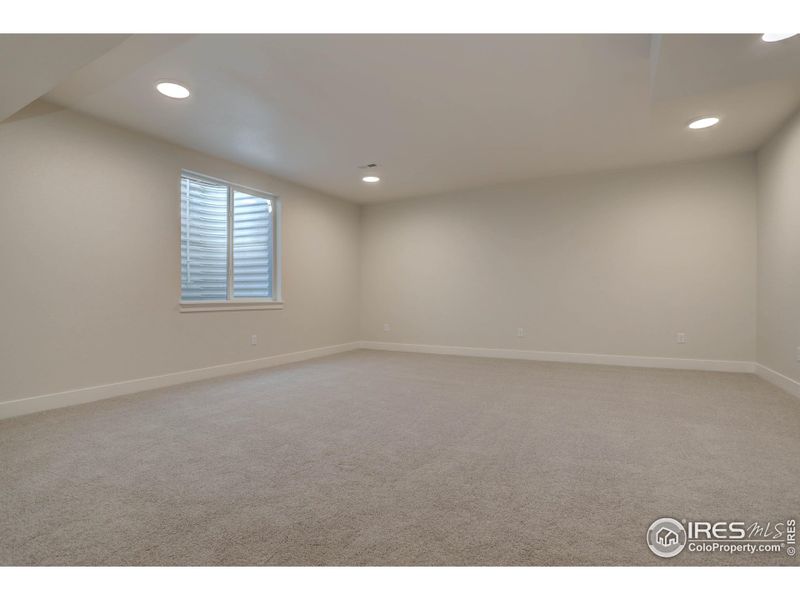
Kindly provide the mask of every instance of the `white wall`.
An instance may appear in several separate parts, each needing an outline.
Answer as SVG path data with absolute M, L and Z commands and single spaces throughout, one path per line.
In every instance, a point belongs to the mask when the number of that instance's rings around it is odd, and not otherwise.
M 0 401 L 162 374 L 354 341 L 358 330 L 358 206 L 304 189 L 254 171 L 41 103 L 0 124 L 0 303 Z M 284 310 L 202 313 L 179 313 L 179 178 L 182 167 L 277 194 L 283 203 Z M 259 345 L 250 346 L 250 334 L 258 334 Z
M 0 402 L 361 340 L 565 352 L 749 361 L 756 358 L 756 161 L 752 155 L 688 164 L 541 180 L 362 207 L 323 195 L 245 168 L 42 103 L 0 124 L 0 271 L 2 278 L 0 333 Z M 179 173 L 185 168 L 278 194 L 283 202 L 284 310 L 180 314 L 179 310 Z M 762 183 L 760 357 L 767 366 L 798 376 L 792 353 L 797 342 L 798 304 L 796 208 L 800 127 L 797 122 L 759 155 Z M 687 332 L 688 344 L 675 344 L 677 331 Z M 258 334 L 259 346 L 250 346 L 250 334 Z M 526 337 L 515 337 L 518 326 L 526 329 Z
M 755 357 L 756 309 L 756 187 L 754 155 L 746 155 L 717 160 L 601 174 L 555 178 L 523 184 L 506 185 L 364 207 L 362 214 L 361 334 L 364 340 L 406 343 L 565 352 L 750 361 Z M 676 344 L 676 332 L 687 332 L 688 344 Z M 524 338 L 515 337 L 518 326 L 527 330 Z M 391 324 L 391 332 L 383 332 L 383 323 Z
M 758 363 L 800 382 L 800 364 L 796 359 L 797 348 L 800 344 L 800 114 L 798 114 L 771 140 L 758 153 L 759 200 L 758 267 Z

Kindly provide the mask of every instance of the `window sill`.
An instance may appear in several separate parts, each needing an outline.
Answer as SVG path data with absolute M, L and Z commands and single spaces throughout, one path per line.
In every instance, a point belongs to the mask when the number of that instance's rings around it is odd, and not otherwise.
M 181 302 L 179 308 L 180 312 L 190 313 L 195 312 L 237 311 L 256 310 L 270 310 L 283 309 L 283 301 L 233 301 L 231 302 Z

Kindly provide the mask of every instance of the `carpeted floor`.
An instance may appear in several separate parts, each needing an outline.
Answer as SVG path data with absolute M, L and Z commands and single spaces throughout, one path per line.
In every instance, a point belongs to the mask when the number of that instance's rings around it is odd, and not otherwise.
M 752 375 L 581 365 L 369 351 L 358 351 L 283 367 L 158 390 L 0 422 L 0 563 L 8 565 L 216 565 L 220 564 L 373 565 L 799 564 L 782 553 L 768 556 L 682 554 L 672 559 L 655 558 L 645 544 L 646 529 L 656 517 L 773 521 L 800 517 L 800 402 Z

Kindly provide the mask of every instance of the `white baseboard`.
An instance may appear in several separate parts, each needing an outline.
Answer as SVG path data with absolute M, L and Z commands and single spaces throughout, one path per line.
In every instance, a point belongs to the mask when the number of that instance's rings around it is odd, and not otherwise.
M 101 400 L 117 396 L 221 376 L 261 369 L 310 359 L 357 349 L 361 346 L 359 342 L 347 343 L 237 362 L 125 381 L 7 401 L 0 403 L 0 419 L 8 418 L 41 411 Z
M 507 349 L 413 344 L 371 341 L 360 341 L 237 362 L 102 385 L 0 402 L 0 419 L 8 418 L 51 409 L 86 403 L 137 392 L 292 363 L 357 349 L 381 350 L 479 357 L 642 367 L 754 373 L 791 394 L 800 398 L 800 383 L 760 364 L 742 361 L 572 353 Z
M 782 389 L 792 395 L 796 397 L 800 398 L 800 382 L 790 378 L 761 364 L 756 363 L 755 368 L 755 372 L 758 376 Z
M 747 361 L 741 361 L 635 356 L 538 351 L 510 349 L 428 345 L 367 341 L 361 341 L 360 348 L 368 349 L 480 357 L 518 359 L 540 361 L 643 367 L 713 371 L 754 373 L 755 369 L 754 363 Z

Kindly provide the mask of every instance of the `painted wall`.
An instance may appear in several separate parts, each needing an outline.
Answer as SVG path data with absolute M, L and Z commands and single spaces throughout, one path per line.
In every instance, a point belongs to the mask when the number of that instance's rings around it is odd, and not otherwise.
M 758 362 L 796 381 L 800 380 L 800 363 L 796 360 L 797 348 L 800 344 L 800 114 L 798 114 L 772 139 L 758 152 L 759 203 L 758 214 Z
M 540 180 L 361 207 L 335 199 L 236 165 L 45 104 L 37 104 L 0 125 L 0 267 L 4 318 L 0 321 L 0 401 L 247 360 L 359 340 L 565 352 L 748 361 L 756 359 L 756 295 L 760 297 L 758 358 L 770 367 L 792 375 L 800 288 L 795 267 L 800 250 L 791 223 L 797 223 L 798 170 L 791 171 L 800 154 L 800 124 L 796 121 L 759 154 L 762 201 L 757 209 L 756 159 L 752 154 L 687 164 Z M 179 170 L 188 169 L 278 194 L 283 202 L 284 310 L 199 313 L 179 313 Z M 757 210 L 761 212 L 759 279 L 756 274 Z M 687 344 L 676 344 L 676 332 L 686 332 Z M 250 346 L 250 335 L 258 334 L 259 346 Z
M 522 184 L 504 185 L 364 207 L 362 212 L 361 335 L 370 341 L 565 352 L 749 361 L 755 358 L 756 316 L 756 168 L 753 154 L 717 160 L 599 174 L 556 178 Z M 676 344 L 677 332 L 686 332 L 687 344 Z M 518 327 L 525 329 L 525 337 L 516 337 Z
M 276 179 L 264 174 L 44 104 L 36 104 L 0 124 L 0 260 L 2 316 L 0 323 L 0 401 L 222 364 L 354 341 L 357 337 L 359 207 Z M 179 175 L 184 168 L 277 194 L 283 203 L 283 310 L 200 313 L 179 313 L 180 259 Z M 250 335 L 258 335 L 258 346 L 250 346 Z

